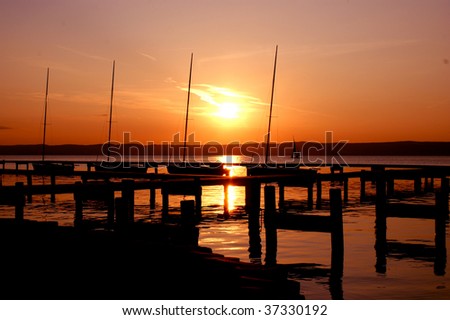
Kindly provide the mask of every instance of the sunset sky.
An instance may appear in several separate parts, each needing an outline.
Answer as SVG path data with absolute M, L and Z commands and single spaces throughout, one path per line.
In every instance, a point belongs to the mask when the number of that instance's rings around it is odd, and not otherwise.
M 271 141 L 325 141 L 325 132 L 332 131 L 335 139 L 362 142 L 413 140 L 420 141 L 450 141 L 450 0 L 421 0 L 221 0 L 1 0 L 0 5 L 0 145 L 41 143 L 45 97 L 46 69 L 50 68 L 47 139 L 47 144 L 101 144 L 107 139 L 111 86 L 112 62 L 116 63 L 113 108 L 113 139 L 121 141 L 123 132 L 130 132 L 132 140 L 143 143 L 169 141 L 179 132 L 183 138 L 191 52 L 194 57 L 192 76 L 188 131 L 200 142 L 216 141 L 220 143 L 263 141 L 267 130 L 275 51 L 278 44 L 278 56 L 273 102 Z

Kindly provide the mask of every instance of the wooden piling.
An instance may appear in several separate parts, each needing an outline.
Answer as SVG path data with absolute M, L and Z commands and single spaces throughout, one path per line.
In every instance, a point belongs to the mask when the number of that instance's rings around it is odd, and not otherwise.
M 123 230 L 127 228 L 129 223 L 129 219 L 128 206 L 127 200 L 121 197 L 116 197 L 115 200 L 115 215 L 116 225 L 118 230 Z
M 322 180 L 320 175 L 318 172 L 316 182 L 316 209 L 320 210 L 322 206 L 321 207 L 322 199 Z
M 279 209 L 282 210 L 284 209 L 285 201 L 285 188 L 284 184 L 280 183 L 278 183 L 279 196 L 278 205 Z
M 110 228 L 114 225 L 115 213 L 115 193 L 113 188 L 110 184 L 110 182 L 106 182 L 107 193 L 106 198 L 107 210 L 107 223 Z
M 344 177 L 343 179 L 343 183 L 344 197 L 343 196 L 344 200 L 343 199 L 345 205 L 346 204 L 348 203 L 348 189 L 349 181 L 348 177 Z
M 307 187 L 307 195 L 308 199 L 307 200 L 307 204 L 308 210 L 312 210 L 313 209 L 313 205 L 314 201 L 313 198 L 313 182 L 310 182 Z
M 224 189 L 224 212 L 223 214 L 225 218 L 229 218 L 229 198 L 228 194 L 229 190 L 229 185 L 227 184 L 225 184 L 223 185 Z
M 195 200 L 195 210 L 196 218 L 199 222 L 201 220 L 202 216 L 202 187 L 200 183 L 200 179 L 199 178 L 195 178 L 195 187 L 194 185 L 195 191 L 195 196 L 194 194 Z
M 449 209 L 448 200 L 450 188 L 449 183 L 449 178 L 447 177 L 442 177 L 441 180 L 441 186 L 440 190 L 442 191 L 444 199 L 446 195 L 447 199 L 446 197 L 447 200 L 446 205 L 447 211 L 447 213 Z
M 380 221 L 378 221 L 378 225 L 380 225 L 380 227 L 386 227 L 386 207 L 387 203 L 386 182 L 386 177 L 384 173 L 377 173 L 376 182 L 376 219 Z
M 334 185 L 336 181 L 335 177 L 336 171 L 338 171 L 340 176 L 341 175 L 342 175 L 344 170 L 342 166 L 338 164 L 334 164 L 330 166 L 330 172 L 332 177 L 331 178 L 331 185 Z M 341 179 L 340 182 L 342 182 Z
M 447 253 L 446 246 L 446 221 L 448 218 L 448 195 L 442 190 L 440 190 L 435 193 L 436 197 L 436 206 L 435 229 L 435 240 L 436 254 L 435 258 L 434 271 L 436 275 L 445 275 Z
M 360 177 L 360 201 L 361 203 L 366 201 L 366 172 L 365 170 L 361 170 Z
M 329 192 L 330 200 L 330 208 L 331 230 L 331 263 L 332 273 L 336 276 L 341 277 L 343 273 L 344 242 L 343 223 L 342 207 L 342 203 L 341 188 L 330 188 Z
M 437 212 L 441 215 L 445 216 L 445 220 L 449 218 L 449 202 L 448 198 L 449 198 L 448 178 L 442 178 L 442 180 L 441 189 L 435 192 L 436 200 L 435 204 L 436 206 Z
M 27 201 L 28 203 L 32 203 L 32 194 L 31 190 L 32 186 L 32 176 L 31 174 L 27 174 L 27 186 L 28 190 L 27 195 Z
M 122 198 L 124 202 L 125 210 L 127 211 L 128 219 L 127 219 L 130 223 L 134 222 L 134 180 L 130 179 L 123 179 L 122 182 Z
M 153 210 L 156 208 L 156 189 L 152 187 L 151 189 L 150 187 L 150 209 Z
M 387 252 L 386 231 L 387 225 L 386 216 L 387 218 L 386 209 L 387 205 L 386 186 L 386 177 L 384 172 L 377 172 L 376 177 L 376 208 L 375 231 L 376 239 L 375 243 L 376 259 L 376 272 L 384 274 L 386 271 L 386 256 Z
M 277 245 L 277 237 L 276 214 L 276 205 L 275 186 L 264 186 L 264 222 L 266 241 L 266 247 L 265 264 L 268 266 L 272 266 L 276 265 Z
M 416 195 L 420 194 L 422 190 L 421 181 L 421 177 L 416 177 L 414 180 L 414 192 Z
M 180 202 L 180 208 L 181 212 L 180 216 L 181 218 L 181 224 L 184 226 L 189 227 L 193 227 L 198 221 L 196 220 L 195 205 L 195 201 L 193 200 L 183 200 L 181 201 Z
M 56 185 L 56 176 L 52 174 L 51 177 L 51 203 L 55 203 L 56 199 L 55 193 Z
M 246 186 L 246 210 L 248 215 L 249 243 L 249 255 L 250 259 L 260 259 L 262 254 L 260 232 L 260 208 L 261 186 L 258 181 L 250 181 Z
M 83 219 L 83 186 L 82 182 L 78 181 L 76 182 L 75 183 L 75 190 L 74 195 L 75 205 L 74 226 L 77 227 L 81 226 Z
M 181 217 L 180 221 L 181 223 L 181 227 L 179 237 L 180 235 L 180 240 L 183 244 L 190 245 L 198 245 L 198 238 L 199 234 L 196 225 L 199 221 L 197 217 L 195 201 L 193 200 L 180 200 Z
M 15 219 L 17 222 L 21 222 L 24 220 L 24 216 L 25 196 L 24 183 L 22 182 L 16 182 L 15 185 L 15 200 L 14 198 L 15 206 Z
M 169 191 L 167 187 L 163 187 L 161 190 L 162 198 L 162 220 L 163 222 L 166 221 L 169 215 Z
M 392 177 L 388 177 L 386 181 L 387 193 L 387 197 L 391 197 L 394 196 L 395 190 L 395 179 Z

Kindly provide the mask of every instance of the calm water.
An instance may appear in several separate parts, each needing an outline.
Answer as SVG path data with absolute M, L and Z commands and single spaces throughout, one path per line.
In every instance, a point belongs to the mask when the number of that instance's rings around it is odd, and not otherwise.
M 450 299 L 450 282 L 448 266 L 444 266 L 444 274 L 435 275 L 434 230 L 434 220 L 389 218 L 387 222 L 387 236 L 389 248 L 386 263 L 386 271 L 382 273 L 376 271 L 375 235 L 374 231 L 375 213 L 374 205 L 370 201 L 362 204 L 359 202 L 360 179 L 349 179 L 349 201 L 344 210 L 344 269 L 342 281 L 330 285 L 331 250 L 330 235 L 326 233 L 278 230 L 277 263 L 289 266 L 291 278 L 301 282 L 301 293 L 308 299 Z M 223 216 L 223 187 L 203 187 L 203 220 L 200 224 L 200 245 L 212 248 L 214 252 L 239 258 L 243 261 L 264 263 L 265 242 L 263 221 L 261 219 L 261 241 L 263 254 L 260 261 L 250 260 L 247 221 L 243 208 L 245 201 L 245 192 L 243 187 L 230 187 L 228 196 L 231 215 L 227 220 Z M 56 203 L 52 204 L 48 196 L 33 196 L 33 204 L 27 204 L 25 208 L 25 218 L 50 221 L 58 221 L 60 225 L 73 225 L 74 206 L 73 197 L 68 195 L 56 195 Z M 450 165 L 450 157 L 344 157 L 345 161 L 350 164 L 380 164 Z M 157 194 L 156 202 L 157 208 L 153 212 L 149 208 L 149 191 L 137 191 L 135 201 L 136 205 L 135 212 L 136 219 L 159 221 L 162 202 L 161 195 Z M 434 204 L 434 194 L 430 193 L 416 197 L 412 195 L 413 183 L 408 181 L 400 181 L 394 186 L 399 193 L 397 201 Z M 294 213 L 301 212 L 307 197 L 306 190 L 302 188 L 286 188 L 286 199 L 292 205 L 290 211 Z M 87 219 L 105 219 L 107 210 L 97 203 L 89 203 L 84 211 Z M 173 214 L 178 214 L 179 203 L 185 197 L 171 196 L 171 207 Z M 13 184 L 17 181 L 25 181 L 25 177 L 4 175 L 3 185 Z M 15 214 L 12 207 L 0 206 L 0 217 L 11 217 Z M 330 183 L 323 183 L 323 198 L 326 203 Z M 245 175 L 245 167 L 233 167 L 234 175 Z M 375 194 L 375 188 L 369 183 L 365 186 L 368 196 Z M 84 157 L 75 157 L 65 158 L 59 157 L 60 160 L 97 160 Z M 50 183 L 47 179 L 35 176 L 34 183 Z M 323 210 L 312 210 L 318 214 L 329 214 L 325 204 Z M 450 238 L 447 224 L 447 256 L 450 245 Z M 64 183 L 74 181 L 69 178 L 62 178 L 56 182 Z M 329 168 L 320 168 L 320 172 L 329 172 Z M 17 157 L 2 157 L 6 159 L 20 159 Z M 345 168 L 346 171 L 359 169 Z M 441 181 L 436 181 L 437 187 Z

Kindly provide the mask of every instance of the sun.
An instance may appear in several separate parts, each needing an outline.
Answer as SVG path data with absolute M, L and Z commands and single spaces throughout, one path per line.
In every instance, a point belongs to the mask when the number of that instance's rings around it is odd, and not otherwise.
M 225 119 L 234 119 L 238 117 L 238 110 L 239 108 L 237 103 L 229 102 L 224 102 L 217 104 L 218 108 L 217 116 L 218 116 Z

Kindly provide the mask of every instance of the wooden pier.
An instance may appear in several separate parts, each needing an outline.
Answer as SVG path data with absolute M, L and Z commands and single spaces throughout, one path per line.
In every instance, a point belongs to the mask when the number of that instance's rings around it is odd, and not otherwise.
M 302 170 L 298 173 L 277 175 L 274 169 L 274 174 L 258 176 L 215 176 L 162 174 L 155 171 L 151 173 L 133 173 L 82 171 L 75 171 L 73 175 L 77 181 L 71 184 L 58 184 L 56 175 L 51 176 L 49 185 L 33 185 L 33 171 L 20 168 L 21 162 L 16 169 L 0 169 L 1 174 L 25 175 L 27 183 L 19 182 L 12 186 L 0 186 L 0 203 L 15 207 L 15 224 L 29 223 L 27 217 L 27 203 L 31 203 L 35 195 L 49 194 L 54 203 L 56 194 L 72 194 L 75 203 L 74 230 L 89 230 L 83 212 L 85 200 L 102 199 L 106 204 L 106 230 L 116 231 L 120 234 L 138 228 L 134 216 L 134 199 L 136 190 L 148 190 L 150 197 L 148 210 L 155 210 L 155 198 L 158 190 L 162 198 L 162 227 L 165 221 L 172 221 L 169 209 L 170 195 L 191 195 L 195 199 L 180 201 L 180 229 L 176 232 L 185 245 L 195 246 L 198 233 L 195 226 L 202 218 L 202 202 L 203 188 L 207 186 L 223 186 L 224 195 L 230 186 L 243 186 L 245 190 L 245 211 L 248 220 L 249 238 L 249 258 L 259 259 L 262 255 L 261 234 L 261 212 L 263 212 L 266 244 L 265 268 L 276 267 L 277 229 L 286 229 L 329 233 L 331 241 L 331 270 L 330 281 L 333 285 L 333 297 L 339 299 L 342 288 L 344 245 L 343 210 L 348 204 L 349 181 L 353 179 L 360 182 L 360 203 L 375 203 L 376 218 L 374 222 L 376 238 L 377 272 L 386 272 L 386 258 L 388 251 L 386 236 L 387 220 L 391 217 L 435 219 L 435 249 L 436 257 L 435 274 L 443 274 L 446 264 L 446 226 L 449 216 L 449 185 L 450 167 L 418 166 L 395 166 L 385 165 L 369 166 L 359 165 L 346 172 L 346 167 L 329 166 L 329 173 L 312 170 Z M 421 205 L 390 202 L 396 193 L 395 182 L 401 180 L 412 181 L 411 195 L 419 196 L 425 193 L 435 192 L 435 205 Z M 306 190 L 306 206 L 301 214 L 294 214 L 286 208 L 285 188 L 300 188 Z M 236 274 L 236 268 L 244 272 L 263 272 L 229 258 L 217 256 L 202 262 Z M 323 210 L 323 182 L 330 183 L 327 207 L 330 215 L 318 215 L 307 212 L 312 210 Z M 366 194 L 367 182 L 376 186 L 376 193 L 372 201 Z M 229 216 L 226 195 L 223 206 L 224 218 Z M 240 281 L 251 283 L 250 277 L 243 276 Z M 278 188 L 278 208 L 276 201 L 276 189 Z M 264 196 L 264 208 L 260 207 Z M 280 285 L 272 281 L 273 286 Z

